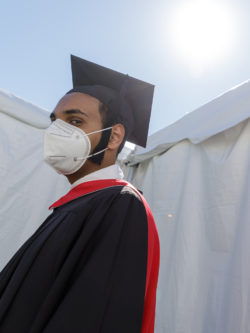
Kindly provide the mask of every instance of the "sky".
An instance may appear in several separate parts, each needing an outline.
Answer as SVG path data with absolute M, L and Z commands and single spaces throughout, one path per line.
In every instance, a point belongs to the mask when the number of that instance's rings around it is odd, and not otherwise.
M 150 135 L 167 126 L 228 90 L 250 78 L 250 0 L 181 0 L 102 0 L 74 0 L 70 1 L 60 0 L 16 0 L 0 1 L 1 5 L 0 36 L 0 87 L 51 112 L 58 101 L 72 86 L 70 63 L 70 53 L 77 56 L 151 83 L 155 85 L 155 91 L 149 133 Z

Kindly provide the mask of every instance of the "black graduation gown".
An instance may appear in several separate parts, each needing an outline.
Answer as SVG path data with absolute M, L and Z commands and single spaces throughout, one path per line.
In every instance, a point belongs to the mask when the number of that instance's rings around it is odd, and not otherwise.
M 147 216 L 144 204 L 137 193 L 127 186 L 118 185 L 95 190 L 85 194 L 71 198 L 60 204 L 38 229 L 18 251 L 0 274 L 0 333 L 53 333 L 57 332 L 92 333 L 137 333 L 142 332 L 146 283 L 148 267 L 148 229 Z M 158 271 L 156 267 L 154 275 L 157 284 Z

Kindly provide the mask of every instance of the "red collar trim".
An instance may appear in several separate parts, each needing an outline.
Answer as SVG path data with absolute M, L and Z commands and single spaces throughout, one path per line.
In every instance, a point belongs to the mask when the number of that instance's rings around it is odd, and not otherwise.
M 123 180 L 115 179 L 107 179 L 103 180 L 97 180 L 85 182 L 76 186 L 72 189 L 65 195 L 58 200 L 49 207 L 49 209 L 55 208 L 65 204 L 68 202 L 73 200 L 79 197 L 87 194 L 93 192 L 109 187 L 118 186 L 127 186 L 129 183 Z

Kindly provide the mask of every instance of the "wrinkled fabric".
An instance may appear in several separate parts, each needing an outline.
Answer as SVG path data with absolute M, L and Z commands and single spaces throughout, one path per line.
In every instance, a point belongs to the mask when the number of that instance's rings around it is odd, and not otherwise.
M 68 190 L 70 186 L 67 180 L 64 176 L 58 174 L 43 161 L 43 141 L 44 129 L 50 124 L 48 112 L 1 90 L 0 91 L 0 182 L 1 186 L 0 197 L 0 271 L 16 251 L 37 228 L 50 213 L 48 210 L 49 205 Z
M 243 122 L 198 144 L 193 144 L 188 140 L 181 141 L 166 152 L 142 163 L 130 170 L 132 174 L 131 181 L 136 187 L 142 190 L 151 208 L 156 221 L 160 239 L 161 249 L 161 260 L 157 298 L 155 333 L 162 333 L 249 333 L 250 323 L 250 203 L 250 119 Z

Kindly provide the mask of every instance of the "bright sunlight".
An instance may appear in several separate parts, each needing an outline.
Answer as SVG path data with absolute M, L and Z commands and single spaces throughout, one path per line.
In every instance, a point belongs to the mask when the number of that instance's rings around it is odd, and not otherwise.
M 211 0 L 190 0 L 177 4 L 172 13 L 168 28 L 173 48 L 174 47 L 176 54 L 184 60 L 193 70 L 203 71 L 205 67 L 219 62 L 231 54 L 234 48 L 237 35 L 237 29 L 236 16 L 230 7 L 221 1 Z

